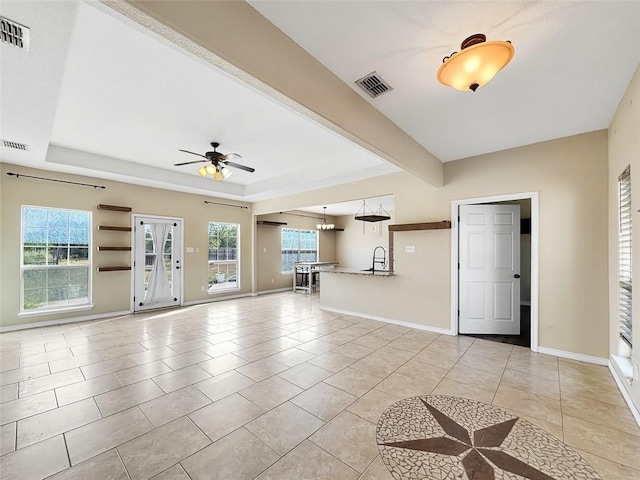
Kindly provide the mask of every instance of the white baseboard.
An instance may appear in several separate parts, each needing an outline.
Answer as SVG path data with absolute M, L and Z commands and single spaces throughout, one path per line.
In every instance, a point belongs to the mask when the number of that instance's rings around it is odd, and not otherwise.
M 625 385 L 629 381 L 624 377 L 620 378 L 622 373 L 616 367 L 614 358 L 609 362 L 609 368 L 616 383 L 635 420 L 639 427 L 640 425 L 640 411 L 633 401 Z
M 256 292 L 256 295 L 261 295 L 275 293 L 279 293 L 288 291 L 292 291 L 292 287 L 284 287 L 282 288 L 275 289 L 260 291 Z
M 73 323 L 95 320 L 112 317 L 127 315 L 133 313 L 128 310 L 123 311 L 113 312 L 68 318 L 53 320 L 20 324 L 16 325 L 0 326 L 0 333 L 37 328 Z
M 334 308 L 320 305 L 320 310 L 322 310 L 340 314 L 354 316 L 387 323 L 430 332 L 447 335 L 452 335 L 451 331 L 447 329 L 419 324 L 382 317 L 380 316 Z
M 255 296 L 255 294 L 251 293 L 245 293 L 241 294 L 230 295 L 210 298 L 207 299 L 184 302 L 182 306 L 189 306 L 209 303 L 240 298 L 243 298 Z
M 591 356 L 578 353 L 571 352 L 540 346 L 538 347 L 538 353 L 541 353 L 555 356 L 584 362 L 594 364 L 605 366 L 609 366 L 609 360 L 606 358 Z

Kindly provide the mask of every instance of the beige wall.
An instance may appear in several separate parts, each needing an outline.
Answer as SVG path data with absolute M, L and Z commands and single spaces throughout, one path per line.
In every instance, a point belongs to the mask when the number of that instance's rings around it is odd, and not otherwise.
M 373 223 L 359 221 L 354 219 L 355 214 L 346 216 L 341 216 L 337 217 L 336 224 L 345 230 L 336 234 L 336 259 L 339 263 L 339 267 L 343 268 L 358 269 L 365 269 L 372 266 L 373 250 L 378 246 L 383 246 L 387 252 L 387 260 L 389 255 L 388 248 L 388 225 L 394 223 L 393 216 L 393 211 L 390 211 L 391 220 Z M 383 269 L 381 265 L 377 264 L 375 269 Z M 370 205 L 374 211 L 377 209 L 375 205 Z
M 225 294 L 211 295 L 201 291 L 201 287 L 207 285 L 207 230 L 209 221 L 231 222 L 241 224 L 241 291 L 226 292 L 226 294 L 252 293 L 251 260 L 252 216 L 250 210 L 203 204 L 207 197 L 90 178 L 25 168 L 2 163 L 0 182 L 2 219 L 0 237 L 1 259 L 0 326 L 12 325 L 129 310 L 131 293 L 131 271 L 97 273 L 93 268 L 93 310 L 71 314 L 48 315 L 25 318 L 18 318 L 20 293 L 19 289 L 20 255 L 21 205 L 33 205 L 93 211 L 93 266 L 130 265 L 129 252 L 96 252 L 95 247 L 101 245 L 130 245 L 128 234 L 96 231 L 97 225 L 131 225 L 130 215 L 97 210 L 97 204 L 131 206 L 134 213 L 178 217 L 184 218 L 184 246 L 199 247 L 199 253 L 184 253 L 184 302 L 205 301 Z M 7 171 L 72 181 L 106 185 L 105 190 L 23 178 L 18 179 L 6 175 Z M 238 203 L 225 200 L 218 200 L 224 203 Z
M 281 274 L 281 231 L 282 227 L 277 226 L 257 225 L 256 275 L 257 291 L 262 292 L 276 289 L 292 287 L 292 274 Z M 315 230 L 317 224 L 322 222 L 316 218 L 308 218 L 312 216 L 321 217 L 321 215 L 305 212 L 290 211 L 284 214 L 276 213 L 257 217 L 258 220 L 267 220 L 287 223 L 286 228 L 310 229 Z M 336 261 L 336 236 L 340 233 L 333 231 L 320 231 L 319 236 L 319 261 Z M 335 217 L 327 216 L 327 223 L 335 223 Z
M 599 357 L 608 357 L 607 233 L 607 131 L 598 131 L 445 164 L 445 187 L 435 188 L 405 173 L 390 175 L 347 185 L 328 188 L 254 204 L 254 213 L 280 211 L 303 206 L 337 202 L 379 195 L 394 194 L 394 223 L 428 222 L 449 219 L 452 200 L 522 192 L 538 191 L 540 212 L 539 293 L 539 342 L 541 346 Z M 365 313 L 399 319 L 439 328 L 450 328 L 450 230 L 418 232 L 403 232 L 396 235 L 396 277 L 384 296 L 369 295 Z M 404 245 L 416 245 L 416 254 L 404 254 Z M 346 291 L 343 295 L 352 297 L 357 304 L 353 292 Z
M 628 347 L 619 339 L 618 322 L 618 217 L 618 177 L 627 166 L 631 166 L 632 201 L 633 261 L 633 284 L 640 285 L 640 223 L 637 222 L 640 208 L 640 68 L 639 66 L 621 101 L 609 129 L 609 280 L 609 295 L 610 301 L 609 320 L 610 354 L 629 356 Z M 633 357 L 636 369 L 640 368 L 640 317 L 638 313 L 640 306 L 640 296 L 636 294 L 633 299 L 633 321 L 635 328 L 633 334 Z M 627 389 L 636 406 L 640 411 L 640 387 L 636 371 L 636 381 L 631 385 L 625 380 L 621 381 Z

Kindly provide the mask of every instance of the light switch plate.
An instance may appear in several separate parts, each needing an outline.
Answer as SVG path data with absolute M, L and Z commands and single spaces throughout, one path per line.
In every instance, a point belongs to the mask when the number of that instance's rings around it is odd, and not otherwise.
M 186 247 L 186 253 L 194 253 L 194 247 Z
M 406 247 L 405 245 L 405 253 L 414 253 L 416 252 L 416 248 L 415 246 L 411 246 L 407 245 Z

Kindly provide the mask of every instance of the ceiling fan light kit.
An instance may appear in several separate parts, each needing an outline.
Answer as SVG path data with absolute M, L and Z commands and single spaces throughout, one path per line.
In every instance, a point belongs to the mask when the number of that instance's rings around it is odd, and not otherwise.
M 445 58 L 437 73 L 437 81 L 461 91 L 475 91 L 486 84 L 502 69 L 510 62 L 514 55 L 515 50 L 510 41 L 491 41 L 487 42 L 485 34 L 476 34 L 467 38 L 462 42 L 460 52 L 455 52 Z
M 230 177 L 233 173 L 228 167 L 234 167 L 252 173 L 256 170 L 247 166 L 230 161 L 229 159 L 234 157 L 243 158 L 236 153 L 224 154 L 216 151 L 220 144 L 217 142 L 210 142 L 214 150 L 203 154 L 180 149 L 179 151 L 202 157 L 205 160 L 199 160 L 174 164 L 174 166 L 180 166 L 198 163 L 210 162 L 209 164 L 198 169 L 197 171 L 200 176 L 204 178 L 208 175 L 211 175 L 215 181 L 221 181 Z

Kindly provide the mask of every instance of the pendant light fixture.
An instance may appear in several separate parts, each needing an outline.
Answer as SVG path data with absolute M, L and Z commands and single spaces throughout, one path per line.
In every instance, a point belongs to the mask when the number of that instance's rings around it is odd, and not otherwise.
M 491 41 L 487 42 L 485 34 L 476 34 L 467 38 L 462 42 L 460 52 L 456 52 L 445 58 L 437 73 L 437 80 L 460 91 L 475 91 L 486 84 L 503 68 L 510 62 L 514 54 L 514 46 L 508 41 Z
M 333 224 L 327 224 L 326 219 L 326 212 L 327 206 L 323 207 L 324 211 L 323 216 L 323 220 L 321 224 L 317 224 L 316 226 L 318 230 L 331 230 L 335 229 L 335 225 Z

